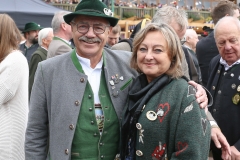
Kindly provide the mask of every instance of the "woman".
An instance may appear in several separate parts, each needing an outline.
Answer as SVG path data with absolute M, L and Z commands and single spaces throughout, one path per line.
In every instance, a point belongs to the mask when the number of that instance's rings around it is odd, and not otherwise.
M 23 160 L 25 159 L 24 152 L 25 129 L 26 129 L 28 109 L 28 64 L 26 59 L 22 53 L 17 49 L 21 39 L 21 35 L 15 23 L 9 15 L 5 14 L 0 14 L 0 73 L 0 160 L 8 160 L 12 159 Z
M 123 117 L 121 137 L 121 159 L 144 159 L 148 160 L 153 159 L 159 160 L 172 159 L 194 159 L 203 160 L 208 158 L 210 138 L 210 125 L 207 120 L 204 110 L 200 109 L 195 97 L 195 88 L 189 85 L 183 77 L 182 79 L 181 60 L 182 51 L 180 42 L 172 28 L 165 24 L 150 24 L 136 34 L 133 44 L 133 54 L 130 65 L 142 74 L 137 77 L 130 90 L 127 106 L 124 111 Z

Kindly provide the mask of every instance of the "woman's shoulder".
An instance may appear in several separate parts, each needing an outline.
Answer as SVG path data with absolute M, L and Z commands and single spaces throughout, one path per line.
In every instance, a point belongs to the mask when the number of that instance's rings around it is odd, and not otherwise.
M 183 78 L 179 78 L 177 79 L 173 79 L 169 85 L 168 84 L 168 89 L 166 89 L 173 92 L 174 95 L 174 93 L 178 95 L 178 97 L 182 97 L 189 98 L 193 99 L 191 97 L 195 98 L 196 90 L 192 85 L 188 84 L 188 82 Z
M 176 78 L 178 79 L 175 78 L 173 79 L 172 79 L 171 83 L 169 85 L 173 87 L 176 87 L 176 89 L 181 89 L 188 88 L 189 85 L 187 81 L 183 78 Z
M 14 50 L 10 53 L 9 53 L 1 63 L 1 66 L 4 67 L 4 66 L 9 67 L 14 66 L 14 68 L 21 67 L 21 68 L 23 67 L 28 68 L 28 63 L 26 58 L 22 53 L 22 52 L 18 50 Z
M 23 54 L 20 50 L 13 50 L 12 52 L 8 54 L 8 56 L 3 60 L 14 62 L 12 63 L 19 61 L 23 61 L 27 63 L 27 60 Z

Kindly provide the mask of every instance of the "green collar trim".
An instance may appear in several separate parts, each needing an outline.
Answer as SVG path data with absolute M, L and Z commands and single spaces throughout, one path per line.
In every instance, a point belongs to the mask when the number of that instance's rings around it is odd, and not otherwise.
M 77 49 L 73 49 L 71 54 L 71 58 L 73 63 L 76 68 L 80 73 L 84 73 L 84 72 L 80 63 L 78 59 L 76 53 L 77 55 L 76 50 Z M 103 59 L 103 67 L 105 67 L 106 61 L 105 55 L 103 51 L 102 55 Z
M 67 43 L 67 42 L 62 39 L 58 37 L 53 37 L 53 40 L 59 40 L 63 42 L 69 46 L 71 48 L 73 47 Z
M 76 55 L 76 51 L 77 50 L 73 49 L 71 54 L 71 58 L 73 63 L 76 68 L 80 73 L 84 73 L 84 72 L 80 63 L 79 62 L 79 61 Z

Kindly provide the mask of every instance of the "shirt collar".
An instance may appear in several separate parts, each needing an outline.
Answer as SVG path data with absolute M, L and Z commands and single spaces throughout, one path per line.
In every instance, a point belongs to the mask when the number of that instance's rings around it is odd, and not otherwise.
M 235 62 L 231 65 L 228 65 L 226 61 L 224 59 L 223 60 L 221 56 L 220 61 L 220 65 L 221 63 L 224 67 L 226 72 L 228 70 L 235 65 L 240 63 L 240 59 Z
M 84 58 L 80 56 L 76 53 L 76 55 L 81 65 L 86 67 L 90 69 L 91 68 L 92 70 L 91 66 L 90 59 Z M 101 57 L 101 59 L 94 69 L 101 69 L 103 64 L 103 57 Z

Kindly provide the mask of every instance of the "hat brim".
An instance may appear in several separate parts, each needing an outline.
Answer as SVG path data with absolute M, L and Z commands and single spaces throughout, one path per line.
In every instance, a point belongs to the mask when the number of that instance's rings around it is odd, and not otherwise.
M 70 25 L 70 23 L 73 19 L 75 17 L 79 15 L 93 16 L 97 17 L 101 17 L 107 19 L 112 27 L 116 26 L 116 25 L 118 22 L 120 20 L 114 17 L 111 17 L 107 15 L 97 13 L 93 12 L 89 12 L 77 11 L 78 12 L 71 13 L 64 16 L 64 19 L 66 23 Z
M 40 30 L 44 28 L 41 27 L 31 27 L 33 28 L 29 28 L 21 32 L 23 33 L 35 30 Z

